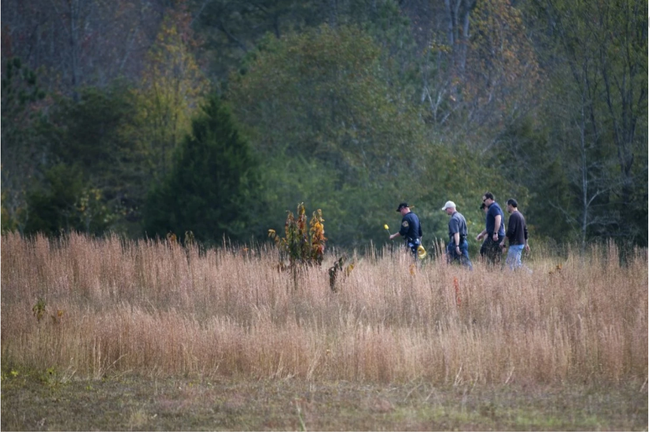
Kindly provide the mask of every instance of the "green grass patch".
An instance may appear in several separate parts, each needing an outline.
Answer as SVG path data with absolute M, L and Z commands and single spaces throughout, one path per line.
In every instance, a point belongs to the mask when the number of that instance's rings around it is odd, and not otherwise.
M 2 431 L 77 430 L 128 431 L 331 431 L 335 430 L 362 431 L 648 431 L 648 388 L 640 384 L 594 387 L 576 387 L 526 386 L 438 387 L 425 383 L 385 384 L 339 382 L 310 382 L 302 380 L 264 380 L 194 377 L 151 378 L 134 375 L 118 375 L 98 380 L 88 380 L 40 372 L 23 373 L 15 367 L 5 371 L 2 378 Z

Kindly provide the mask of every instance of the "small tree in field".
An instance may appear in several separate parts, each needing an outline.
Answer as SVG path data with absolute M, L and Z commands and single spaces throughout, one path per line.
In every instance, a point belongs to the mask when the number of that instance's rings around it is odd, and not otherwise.
M 314 212 L 308 226 L 304 203 L 300 203 L 297 208 L 297 218 L 289 210 L 285 224 L 285 235 L 282 239 L 273 229 L 269 229 L 269 235 L 275 242 L 281 253 L 281 260 L 288 256 L 289 262 L 289 266 L 294 272 L 298 265 L 321 265 L 323 258 L 326 239 L 324 235 L 324 220 L 320 209 Z

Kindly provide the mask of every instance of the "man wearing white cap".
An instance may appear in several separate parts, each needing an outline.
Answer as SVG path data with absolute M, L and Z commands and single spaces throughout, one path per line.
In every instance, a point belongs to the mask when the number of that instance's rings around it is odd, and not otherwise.
M 450 241 L 447 247 L 447 255 L 448 263 L 453 263 L 454 261 L 458 261 L 465 266 L 472 270 L 472 264 L 468 254 L 467 231 L 467 224 L 463 215 L 456 211 L 456 204 L 452 201 L 447 201 L 442 209 L 444 211 L 450 216 L 448 225 Z

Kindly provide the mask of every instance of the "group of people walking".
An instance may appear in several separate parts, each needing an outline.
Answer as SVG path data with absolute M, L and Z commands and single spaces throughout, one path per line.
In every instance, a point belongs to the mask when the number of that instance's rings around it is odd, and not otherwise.
M 507 231 L 505 227 L 505 215 L 491 192 L 487 192 L 483 194 L 481 208 L 485 213 L 485 228 L 476 237 L 477 241 L 483 241 L 480 250 L 480 255 L 490 264 L 499 264 L 508 239 L 508 252 L 506 258 L 506 263 L 512 270 L 522 267 L 521 257 L 523 250 L 530 251 L 528 240 L 528 232 L 524 216 L 519 211 L 517 202 L 513 197 L 507 201 L 507 211 L 509 215 Z M 473 266 L 469 256 L 468 247 L 468 232 L 466 219 L 456 208 L 456 204 L 452 201 L 447 201 L 442 208 L 449 216 L 448 228 L 449 240 L 446 250 L 447 259 L 448 263 L 458 262 L 467 267 L 471 270 Z M 409 205 L 405 202 L 399 204 L 397 210 L 402 216 L 400 231 L 390 235 L 391 240 L 398 236 L 404 237 L 407 245 L 415 256 L 421 243 L 422 229 L 417 215 L 411 211 Z

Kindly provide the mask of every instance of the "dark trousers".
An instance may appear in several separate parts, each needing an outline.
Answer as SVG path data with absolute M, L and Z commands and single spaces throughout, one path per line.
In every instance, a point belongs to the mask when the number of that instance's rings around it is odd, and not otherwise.
M 505 237 L 500 235 L 499 234 L 498 241 L 494 241 L 492 236 L 488 236 L 484 241 L 481 247 L 480 251 L 481 257 L 485 258 L 488 264 L 500 264 L 501 261 L 502 251 L 499 245 Z
M 472 270 L 473 268 L 471 261 L 469 257 L 468 248 L 468 243 L 466 239 L 462 240 L 459 245 L 461 253 L 460 256 L 456 251 L 455 241 L 452 239 L 447 246 L 447 261 L 451 264 L 455 262 L 458 262 Z
M 410 240 L 406 239 L 406 245 L 410 250 L 413 255 L 414 259 L 417 264 L 418 258 L 418 248 L 421 244 L 421 241 L 418 239 L 414 240 Z

